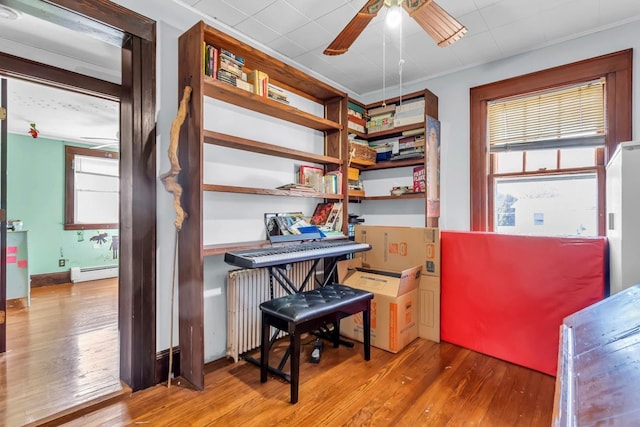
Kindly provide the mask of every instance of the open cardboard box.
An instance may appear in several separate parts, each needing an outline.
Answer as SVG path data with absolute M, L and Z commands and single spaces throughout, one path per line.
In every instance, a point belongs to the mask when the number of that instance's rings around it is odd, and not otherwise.
M 362 258 L 363 265 L 384 269 L 401 270 L 416 265 L 422 265 L 422 275 L 440 276 L 440 241 L 438 228 L 424 227 L 376 226 L 370 226 L 358 224 L 355 228 L 355 241 L 361 243 L 367 243 L 372 246 L 372 250 L 359 253 L 355 256 Z
M 341 261 L 338 265 L 338 276 L 340 283 L 355 288 L 369 291 L 374 294 L 371 307 L 371 345 L 391 352 L 396 353 L 418 337 L 418 285 L 420 281 L 422 265 L 417 265 L 400 271 L 363 269 L 361 258 Z M 363 330 L 362 313 L 341 320 L 340 327 L 340 334 L 363 342 Z

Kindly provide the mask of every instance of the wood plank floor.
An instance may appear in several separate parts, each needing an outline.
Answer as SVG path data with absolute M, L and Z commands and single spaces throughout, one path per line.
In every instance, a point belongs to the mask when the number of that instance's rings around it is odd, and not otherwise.
M 451 426 L 547 426 L 551 424 L 554 387 L 553 377 L 446 343 L 439 344 L 419 338 L 397 355 L 373 348 L 371 361 L 363 362 L 360 343 L 354 349 L 325 347 L 319 365 L 307 362 L 314 340 L 310 337 L 304 346 L 305 360 L 302 364 L 299 402 L 293 406 L 289 402 L 289 385 L 276 377 L 270 377 L 266 384 L 259 383 L 259 367 L 243 361 L 235 364 L 229 362 L 217 363 L 207 367 L 204 392 L 200 392 L 176 385 L 161 385 L 135 393 L 130 398 L 65 424 L 69 426 L 106 426 L 139 425 L 162 426 Z
M 119 365 L 117 307 L 117 279 L 106 279 L 97 281 L 33 288 L 31 306 L 27 308 L 25 299 L 8 301 L 7 318 L 7 353 L 0 355 L 0 426 L 19 426 L 55 418 L 73 407 L 77 408 L 100 400 L 109 399 L 129 390 L 119 380 Z
M 235 363 L 224 360 L 207 365 L 204 391 L 198 392 L 178 384 L 179 379 L 168 389 L 165 384 L 134 393 L 128 397 L 89 413 L 81 410 L 110 392 L 123 393 L 118 379 L 117 324 L 117 284 L 106 285 L 88 293 L 83 285 L 66 285 L 34 289 L 32 307 L 43 308 L 43 312 L 18 306 L 10 309 L 8 321 L 10 351 L 0 358 L 2 377 L 0 384 L 0 425 L 17 426 L 44 420 L 47 425 L 83 426 L 302 426 L 549 426 L 551 422 L 555 378 L 447 343 L 438 344 L 420 338 L 396 355 L 372 347 L 372 360 L 364 363 L 360 343 L 354 349 L 325 347 L 319 365 L 307 362 L 314 338 L 307 337 L 303 348 L 304 360 L 301 366 L 300 401 L 295 405 L 289 404 L 289 384 L 275 377 L 261 385 L 258 367 L 243 361 Z M 69 319 L 71 301 L 89 309 L 90 315 L 77 314 Z M 64 409 L 75 405 L 82 411 L 70 416 Z M 54 338 L 58 329 L 67 330 L 69 338 Z M 26 310 L 33 314 L 28 322 L 18 320 Z M 56 369 L 61 365 L 71 367 L 66 373 Z M 279 342 L 277 351 L 283 351 L 285 344 Z M 65 415 L 56 421 L 55 413 Z

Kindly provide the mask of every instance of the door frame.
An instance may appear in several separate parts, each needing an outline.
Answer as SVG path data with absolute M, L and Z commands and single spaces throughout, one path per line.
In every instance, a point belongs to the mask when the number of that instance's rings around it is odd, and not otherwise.
M 0 118 L 0 172 L 1 170 L 0 183 L 0 282 L 0 354 L 6 352 L 6 324 L 7 320 L 6 311 L 7 307 L 6 300 L 7 302 L 6 270 L 7 272 L 6 259 L 7 225 L 6 210 L 7 176 L 7 163 L 6 159 L 7 153 L 7 120 Z M 7 80 L 0 77 L 0 109 L 7 107 Z
M 118 307 L 120 350 L 120 379 L 135 391 L 155 385 L 156 341 L 156 145 L 155 114 L 156 62 L 155 21 L 106 0 L 48 0 L 37 2 L 29 0 L 0 0 L 13 8 L 119 46 L 122 50 L 122 84 L 118 85 L 32 61 L 0 53 L 2 59 L 0 73 L 95 95 L 120 98 L 120 247 Z

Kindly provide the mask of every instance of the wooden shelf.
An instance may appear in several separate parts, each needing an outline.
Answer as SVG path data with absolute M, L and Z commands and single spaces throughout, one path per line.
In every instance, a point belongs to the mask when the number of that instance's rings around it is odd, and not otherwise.
M 349 128 L 348 131 L 348 133 L 353 134 L 360 138 L 361 139 L 367 139 L 367 137 L 368 137 L 366 133 L 360 132 Z
M 226 252 L 243 250 L 254 249 L 271 246 L 271 243 L 267 240 L 262 240 L 258 241 L 239 242 L 209 245 L 203 245 L 203 256 L 224 255 Z
M 365 138 L 368 140 L 375 140 L 396 135 L 400 135 L 403 132 L 417 129 L 424 128 L 424 122 L 421 124 L 413 124 L 404 126 L 396 127 L 387 130 L 371 133 L 366 134 Z
M 294 197 L 317 198 L 337 200 L 342 200 L 344 197 L 340 194 L 333 194 L 303 191 L 271 189 L 235 186 L 204 184 L 202 187 L 203 191 L 232 193 L 249 194 L 260 195 L 281 196 Z
M 252 140 L 212 131 L 203 130 L 204 140 L 205 143 L 215 145 L 279 157 L 327 165 L 341 165 L 343 161 L 338 158 L 310 153 Z
M 300 110 L 294 107 L 255 94 L 235 87 L 227 83 L 203 75 L 203 89 L 204 95 L 244 108 L 283 120 L 320 131 L 331 131 L 342 130 L 342 125 L 338 123 Z
M 345 195 L 221 184 L 212 179 L 210 184 L 204 184 L 205 169 L 204 144 L 232 149 L 228 155 L 233 156 L 233 149 L 270 156 L 274 159 L 288 159 L 287 163 L 309 163 L 323 166 L 326 171 L 347 170 L 347 97 L 346 93 L 200 21 L 178 38 L 178 83 L 181 94 L 187 85 L 192 89 L 189 111 L 180 130 L 180 150 L 178 154 L 183 171 L 181 178 L 184 206 L 189 215 L 179 234 L 178 288 L 180 355 L 180 375 L 185 383 L 198 390 L 204 389 L 204 287 L 205 275 L 203 257 L 225 254 L 230 251 L 260 248 L 271 244 L 266 240 L 225 242 L 205 246 L 204 225 L 206 221 L 203 192 L 233 193 L 242 199 L 276 207 L 282 205 L 281 200 L 256 199 L 255 196 L 274 196 L 341 201 L 347 199 Z M 306 104 L 315 103 L 312 114 L 289 105 L 247 91 L 205 75 L 203 44 L 226 50 L 244 60 L 243 72 L 258 70 L 268 74 L 269 82 L 297 97 Z M 265 115 L 259 120 L 265 120 L 284 130 L 279 134 L 267 131 L 274 138 L 269 143 L 240 137 L 232 130 L 225 130 L 235 136 L 218 132 L 223 127 L 218 117 L 205 117 L 210 130 L 204 130 L 205 103 L 213 99 L 224 108 L 234 106 Z M 309 152 L 274 145 L 276 139 L 302 137 L 310 143 L 315 141 L 323 146 L 308 148 Z M 225 123 L 225 129 L 256 125 L 255 118 L 232 113 L 231 123 Z M 214 197 L 213 203 L 227 209 L 233 202 L 224 197 Z M 257 232 L 247 236 L 230 238 L 251 239 L 263 239 L 265 234 Z M 304 128 L 296 136 L 290 135 L 291 123 Z M 347 230 L 347 206 L 343 210 L 343 232 Z M 255 210 L 253 218 L 262 217 L 262 210 Z M 221 242 L 220 236 L 211 235 L 211 241 Z M 252 184 L 267 185 L 258 177 Z M 348 180 L 343 180 L 342 191 L 346 193 Z M 310 205 L 309 200 L 298 199 L 299 204 Z M 239 175 L 232 183 L 241 183 Z
M 424 199 L 425 195 L 424 193 L 407 193 L 409 194 L 404 194 L 396 196 L 391 195 L 387 196 L 368 196 L 363 199 L 365 200 L 370 201 L 379 200 L 389 200 L 412 199 Z
M 414 158 L 407 159 L 401 160 L 393 160 L 375 163 L 375 164 L 365 166 L 355 165 L 351 166 L 364 172 L 365 171 L 387 169 L 403 167 L 423 165 L 425 160 L 424 157 L 418 157 Z

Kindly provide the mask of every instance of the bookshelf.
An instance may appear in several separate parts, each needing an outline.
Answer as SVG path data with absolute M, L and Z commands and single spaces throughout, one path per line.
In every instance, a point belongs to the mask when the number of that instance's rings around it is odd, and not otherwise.
M 360 170 L 361 178 L 366 182 L 367 172 L 385 169 L 406 168 L 409 175 L 412 174 L 412 167 L 419 166 L 426 166 L 426 159 L 423 155 L 422 157 L 411 158 L 400 160 L 395 160 L 381 161 L 371 165 L 365 166 L 352 165 Z M 350 197 L 350 201 L 354 202 L 369 201 L 397 201 L 415 199 L 424 199 L 425 203 L 424 209 L 425 215 L 425 226 L 432 227 L 437 227 L 439 218 L 427 216 L 427 193 L 410 193 L 396 196 L 392 195 L 363 196 Z M 369 143 L 385 139 L 400 136 L 407 132 L 411 132 L 421 128 L 426 128 L 426 120 L 416 123 L 393 127 L 393 128 L 362 134 L 349 129 L 350 133 L 355 134 L 358 138 L 367 140 Z M 423 117 L 428 116 L 438 119 L 438 100 L 437 96 L 427 89 L 420 91 L 409 93 L 402 96 L 402 102 L 409 102 L 419 99 L 424 99 L 424 108 Z M 383 101 L 368 104 L 363 106 L 366 112 L 382 106 Z M 400 97 L 385 100 L 385 105 L 398 104 L 400 101 Z
M 325 83 L 285 63 L 202 22 L 198 22 L 179 37 L 178 91 L 180 95 L 187 84 L 193 89 L 188 117 L 181 129 L 179 154 L 182 171 L 179 178 L 183 188 L 182 202 L 188 216 L 179 235 L 179 264 L 178 268 L 179 298 L 180 376 L 192 387 L 199 390 L 204 389 L 204 259 L 208 256 L 219 255 L 232 250 L 259 248 L 267 244 L 267 240 L 235 241 L 212 244 L 204 244 L 205 194 L 216 193 L 232 193 L 240 197 L 271 196 L 343 201 L 347 192 L 347 180 L 343 179 L 342 194 L 330 194 L 315 192 L 300 192 L 225 183 L 205 182 L 205 147 L 212 146 L 267 156 L 274 159 L 288 159 L 322 166 L 326 172 L 347 169 L 346 127 L 347 119 L 347 95 Z M 270 120 L 281 121 L 322 133 L 323 149 L 308 152 L 256 139 L 246 138 L 232 132 L 225 133 L 206 128 L 205 105 L 209 100 L 263 115 Z M 293 95 L 321 106 L 324 114 L 318 115 L 232 85 L 227 82 L 205 75 L 205 45 L 225 50 L 244 60 L 243 68 L 247 73 L 258 70 L 268 74 L 270 83 Z M 344 202 L 343 214 L 343 232 L 347 235 L 348 213 Z

